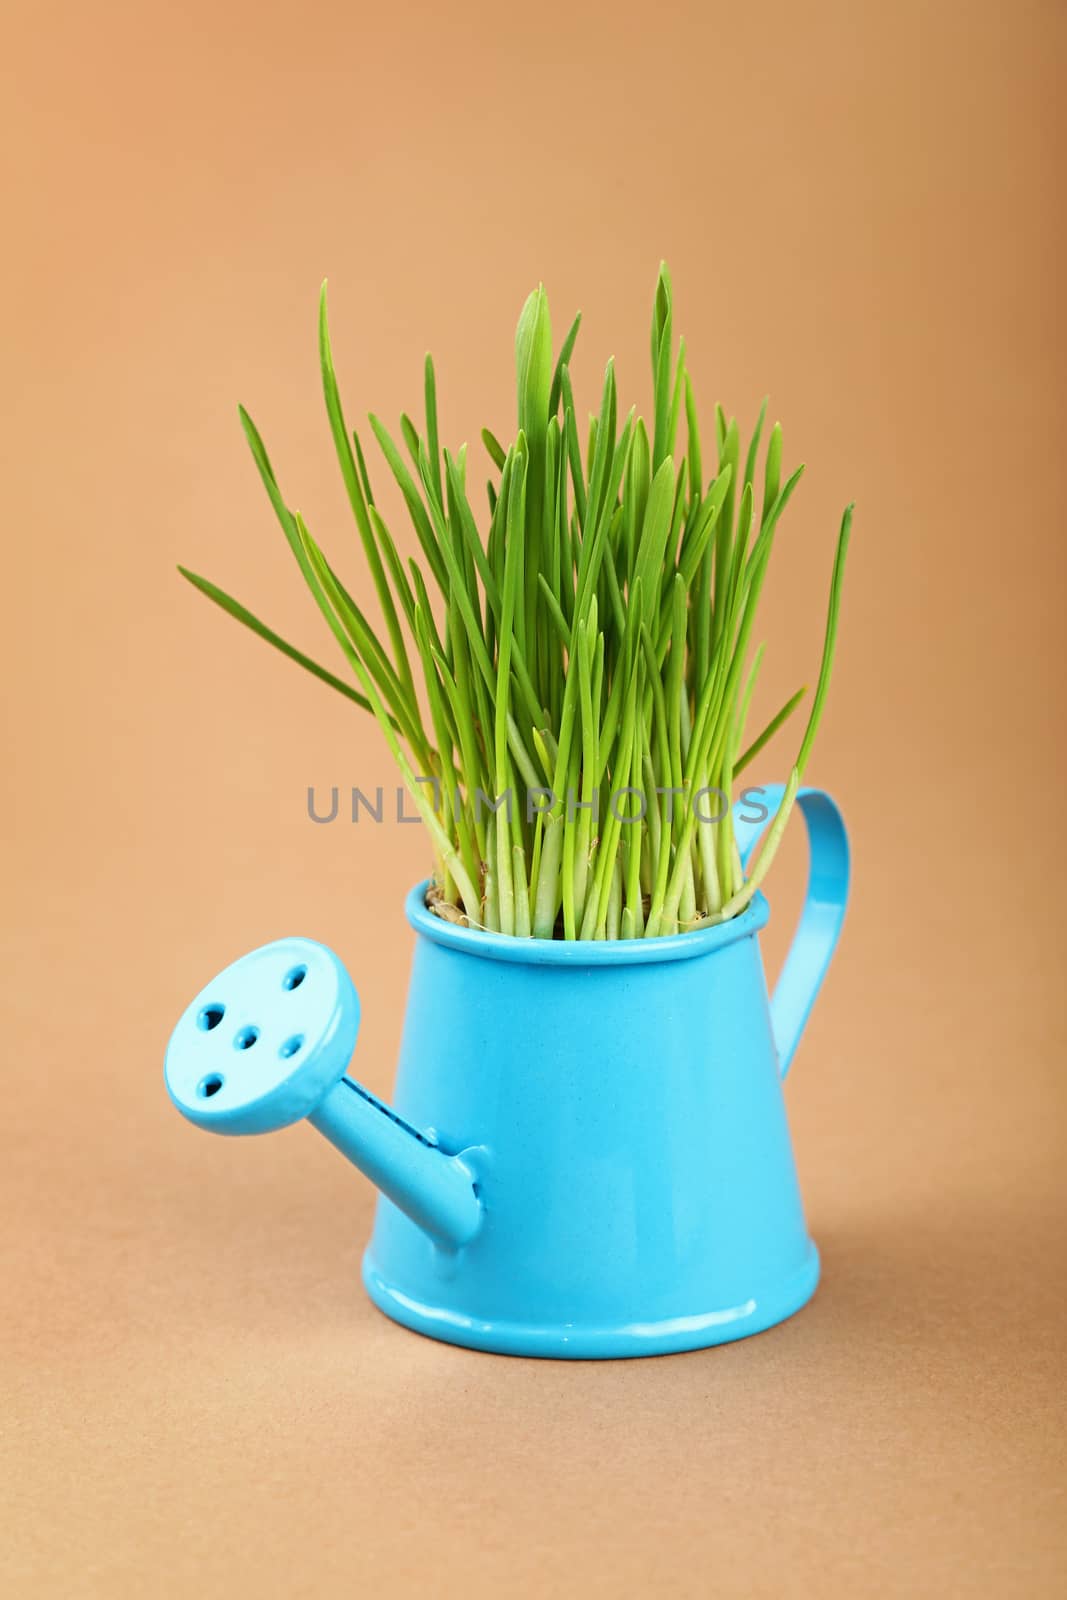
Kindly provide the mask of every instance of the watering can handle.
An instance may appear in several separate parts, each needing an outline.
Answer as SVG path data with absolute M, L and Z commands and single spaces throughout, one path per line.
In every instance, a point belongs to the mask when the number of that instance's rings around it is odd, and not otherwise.
M 801 917 L 769 1005 L 781 1077 L 785 1077 L 834 952 L 843 923 L 849 888 L 849 846 L 843 818 L 835 802 L 826 792 L 812 788 L 801 788 L 796 797 L 807 827 L 809 846 L 809 876 Z M 745 792 L 759 795 L 758 805 L 766 814 L 756 822 L 746 814 L 757 808 L 757 802 L 742 798 L 734 807 L 734 830 L 743 868 L 775 813 L 785 790 L 781 784 Z

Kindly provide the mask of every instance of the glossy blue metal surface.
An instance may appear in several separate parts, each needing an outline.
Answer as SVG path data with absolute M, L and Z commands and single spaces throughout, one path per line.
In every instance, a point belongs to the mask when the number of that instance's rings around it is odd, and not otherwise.
M 849 844 L 843 818 L 834 800 L 824 791 L 807 788 L 798 790 L 797 801 L 806 824 L 809 842 L 809 876 L 801 917 L 771 1001 L 772 1028 L 782 1077 L 786 1074 L 840 936 L 847 902 L 850 874 Z M 761 790 L 763 808 L 768 814 L 756 824 L 747 820 L 748 810 L 742 803 L 735 807 L 735 832 L 743 866 L 746 866 L 782 797 L 784 786 L 770 785 Z
M 306 938 L 287 938 L 270 943 L 240 958 L 215 977 L 190 1003 L 174 1030 L 165 1057 L 165 1083 L 173 1103 L 189 1120 L 210 1131 L 226 1134 L 268 1133 L 305 1117 L 344 1073 L 355 1045 L 359 1024 L 359 1002 L 346 970 L 329 948 Z
M 422 1239 L 439 1249 L 456 1249 L 468 1243 L 478 1231 L 485 1215 L 477 1197 L 475 1175 L 461 1153 L 453 1156 L 440 1149 L 433 1135 L 408 1123 L 354 1081 L 346 1076 L 309 1117 L 310 1122 L 371 1179 Z
M 357 994 L 342 963 L 330 949 L 308 939 L 286 938 L 257 949 L 227 967 L 190 1003 L 175 1029 L 165 1057 L 165 1081 L 171 1099 L 184 1116 L 199 1126 L 224 1135 L 270 1132 L 305 1117 L 368 1176 L 438 1246 L 458 1247 L 470 1240 L 483 1219 L 470 1170 L 344 1074 L 357 1038 L 360 1011 Z
M 813 862 L 801 924 L 775 996 L 769 1004 L 757 938 L 769 912 L 761 895 L 741 917 L 721 926 L 665 939 L 590 943 L 520 940 L 452 926 L 426 911 L 422 884 L 406 902 L 416 941 L 394 1111 L 337 1072 L 328 1023 L 285 1107 L 318 1094 L 309 1119 L 383 1189 L 362 1273 L 369 1294 L 389 1316 L 425 1334 L 478 1348 L 536 1356 L 601 1357 L 665 1353 L 737 1339 L 784 1319 L 808 1300 L 818 1280 L 818 1254 L 807 1235 L 780 1085 L 840 932 L 848 884 L 848 854 L 841 816 L 828 796 L 808 789 L 798 796 L 808 827 Z M 279 1124 L 274 1080 L 264 1090 L 269 1117 L 242 1080 L 230 1122 L 200 1105 L 201 1041 L 189 1032 L 203 1006 L 227 990 L 221 979 L 204 990 L 179 1024 L 168 1055 L 167 1086 L 184 1115 L 221 1131 L 256 1131 Z M 761 824 L 743 833 L 742 848 L 751 852 Z

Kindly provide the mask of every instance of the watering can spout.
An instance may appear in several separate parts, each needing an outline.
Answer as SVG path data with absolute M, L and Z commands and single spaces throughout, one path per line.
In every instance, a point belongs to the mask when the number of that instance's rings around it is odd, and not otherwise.
M 349 1076 L 344 1076 L 307 1119 L 383 1192 L 400 1209 L 440 1245 L 456 1248 L 470 1242 L 480 1227 L 483 1213 L 473 1173 L 458 1155 L 448 1155 L 425 1134 L 411 1126 Z
M 359 1000 L 347 972 L 333 952 L 312 940 L 289 938 L 262 947 L 224 969 L 188 1006 L 172 1035 L 165 1063 L 166 1086 L 175 1106 L 195 1125 L 226 1135 L 269 1132 L 305 1117 L 441 1248 L 458 1249 L 479 1231 L 484 1214 L 473 1173 L 459 1155 L 448 1154 L 431 1136 L 412 1126 L 346 1074 L 359 1028 Z

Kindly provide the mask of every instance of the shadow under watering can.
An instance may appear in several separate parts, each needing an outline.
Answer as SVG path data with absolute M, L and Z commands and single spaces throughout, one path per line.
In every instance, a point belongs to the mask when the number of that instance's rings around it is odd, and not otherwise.
M 817 1287 L 820 1260 L 805 1226 L 781 1086 L 840 934 L 848 891 L 849 851 L 841 814 L 828 794 L 808 788 L 797 795 L 810 843 L 810 872 L 802 917 L 773 996 L 768 1000 L 758 936 L 770 912 L 761 894 L 734 920 L 703 930 L 648 940 L 585 942 L 526 940 L 454 926 L 427 911 L 422 884 L 407 897 L 415 954 L 393 1107 L 382 1103 L 347 1074 L 359 1027 L 359 999 L 343 964 L 327 947 L 305 938 L 286 938 L 260 948 L 226 968 L 190 1003 L 171 1037 L 165 1064 L 166 1088 L 180 1112 L 199 1126 L 220 1134 L 266 1133 L 305 1118 L 380 1188 L 374 1232 L 363 1261 L 363 1281 L 373 1301 L 393 1319 L 430 1336 L 467 1346 L 518 1355 L 587 1358 L 660 1354 L 727 1342 L 764 1330 L 800 1309 Z M 734 818 L 743 862 L 766 826 Z M 782 790 L 764 791 L 772 812 Z

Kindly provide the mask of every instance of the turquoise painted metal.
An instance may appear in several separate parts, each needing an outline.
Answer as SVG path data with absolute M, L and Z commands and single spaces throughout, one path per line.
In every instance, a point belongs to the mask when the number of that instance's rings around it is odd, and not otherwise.
M 166 1083 L 176 1107 L 198 1125 L 222 1133 L 266 1132 L 305 1116 L 382 1190 L 362 1275 L 371 1298 L 390 1317 L 434 1338 L 519 1355 L 588 1358 L 659 1354 L 721 1343 L 761 1331 L 799 1310 L 817 1287 L 820 1260 L 805 1226 L 781 1087 L 840 933 L 848 891 L 848 844 L 841 815 L 828 794 L 808 788 L 797 796 L 809 835 L 811 866 L 801 922 L 769 1003 L 757 937 L 769 914 L 761 894 L 740 917 L 718 927 L 655 940 L 580 942 L 520 940 L 449 925 L 426 910 L 422 884 L 406 902 L 416 944 L 394 1107 L 387 1107 L 345 1074 L 358 1029 L 359 1001 L 339 959 L 311 940 L 281 940 L 235 962 L 196 997 L 179 1022 L 167 1050 Z M 739 804 L 734 820 L 744 861 L 767 823 Z M 782 790 L 765 788 L 762 803 L 772 813 Z

